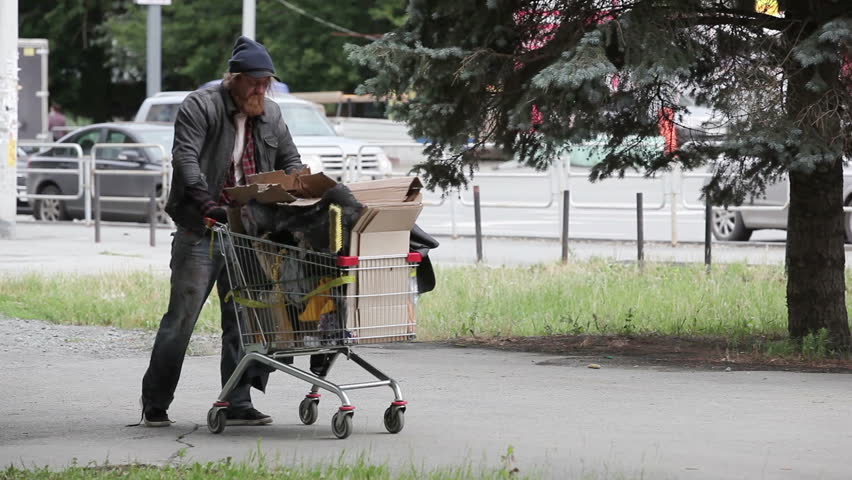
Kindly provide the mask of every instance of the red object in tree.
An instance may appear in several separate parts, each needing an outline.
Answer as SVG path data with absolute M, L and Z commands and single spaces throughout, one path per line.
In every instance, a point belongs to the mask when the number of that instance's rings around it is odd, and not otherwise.
M 664 152 L 670 154 L 677 150 L 678 146 L 677 139 L 677 132 L 674 120 L 674 112 L 672 108 L 666 107 L 662 107 L 659 113 L 659 122 L 658 122 L 660 134 L 664 137 Z

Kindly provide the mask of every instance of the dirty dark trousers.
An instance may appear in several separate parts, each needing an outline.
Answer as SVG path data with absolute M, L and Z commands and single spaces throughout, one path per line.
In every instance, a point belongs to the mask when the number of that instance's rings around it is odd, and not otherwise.
M 215 283 L 219 294 L 221 311 L 222 345 L 220 369 L 222 385 L 229 379 L 243 354 L 240 343 L 237 316 L 232 298 L 224 301 L 231 289 L 222 252 L 222 236 L 216 235 L 211 247 L 211 232 L 202 236 L 179 228 L 172 241 L 171 262 L 171 288 L 168 310 L 162 319 L 156 337 L 148 369 L 144 376 L 142 384 L 142 399 L 145 409 L 158 408 L 167 410 L 174 397 L 189 341 L 200 312 Z M 248 408 L 252 406 L 250 394 L 251 383 L 241 381 L 226 399 L 234 409 Z

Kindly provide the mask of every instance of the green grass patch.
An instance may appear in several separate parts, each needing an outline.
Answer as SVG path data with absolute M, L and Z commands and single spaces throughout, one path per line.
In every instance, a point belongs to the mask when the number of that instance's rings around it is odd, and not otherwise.
M 228 460 L 204 463 L 185 463 L 175 466 L 126 465 L 112 466 L 74 466 L 61 470 L 52 470 L 47 468 L 25 469 L 10 467 L 0 471 L 0 480 L 156 480 L 169 479 L 192 480 L 234 480 L 241 479 L 264 480 L 313 480 L 317 479 L 364 480 L 502 480 L 531 478 L 520 474 L 513 468 L 475 469 L 469 466 L 429 469 L 424 468 L 392 469 L 385 464 L 372 465 L 363 455 L 351 461 L 340 460 L 326 464 L 286 466 L 269 463 L 262 457 L 242 462 Z M 581 478 L 598 478 L 586 475 Z
M 136 328 L 155 329 L 168 307 L 169 295 L 169 279 L 167 274 L 136 271 L 124 273 L 106 273 L 97 275 L 57 274 L 46 275 L 34 274 L 0 277 L 0 314 L 11 317 L 42 320 L 64 324 L 112 326 L 128 329 Z M 220 327 L 218 297 L 214 290 L 202 311 L 198 324 L 199 331 L 215 331 Z
M 782 266 L 716 265 L 709 275 L 701 265 L 646 264 L 643 272 L 634 265 L 597 260 L 566 265 L 542 265 L 530 267 L 457 267 L 436 269 L 438 289 L 420 297 L 418 335 L 421 340 L 445 339 L 461 336 L 525 336 L 559 334 L 654 334 L 688 336 L 721 336 L 734 339 L 758 335 L 772 339 L 786 337 L 786 277 Z M 0 277 L 0 315 L 70 324 L 115 326 L 122 328 L 156 328 L 168 305 L 169 281 L 167 273 L 133 272 L 94 275 L 36 274 Z M 199 324 L 200 331 L 217 331 L 219 322 L 218 297 L 214 290 L 202 312 Z M 780 352 L 786 347 L 779 343 L 774 348 Z M 821 348 L 817 338 L 812 350 Z
M 445 338 L 459 336 L 521 336 L 563 334 L 637 334 L 746 336 L 753 335 L 779 336 L 786 334 L 786 277 L 782 266 L 717 265 L 708 275 L 702 265 L 646 264 L 643 272 L 634 265 L 595 260 L 583 263 L 496 268 L 468 267 L 436 269 L 438 292 L 422 296 L 418 330 L 421 338 Z

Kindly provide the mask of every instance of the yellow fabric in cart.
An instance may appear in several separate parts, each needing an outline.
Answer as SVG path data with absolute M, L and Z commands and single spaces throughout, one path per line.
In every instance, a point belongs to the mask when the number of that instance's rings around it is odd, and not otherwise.
M 300 322 L 315 322 L 320 320 L 321 315 L 336 311 L 336 306 L 333 298 L 319 295 L 313 295 L 310 298 L 303 312 L 299 316 Z M 329 289 L 336 285 L 328 285 L 333 282 L 340 283 L 337 279 L 327 277 L 320 278 L 320 283 L 314 291 L 321 291 Z

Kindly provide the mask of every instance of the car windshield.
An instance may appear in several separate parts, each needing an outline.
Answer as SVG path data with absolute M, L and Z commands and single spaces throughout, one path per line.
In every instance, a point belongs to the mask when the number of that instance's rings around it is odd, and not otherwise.
M 162 145 L 167 157 L 170 154 L 172 147 L 174 136 L 174 129 L 145 129 L 136 132 L 142 143 Z M 156 159 L 160 158 L 162 153 L 156 148 L 149 148 L 148 150 L 151 156 Z
M 310 105 L 306 105 L 283 102 L 279 104 L 284 119 L 290 130 L 291 136 L 336 136 L 332 127 L 320 113 L 320 112 Z

